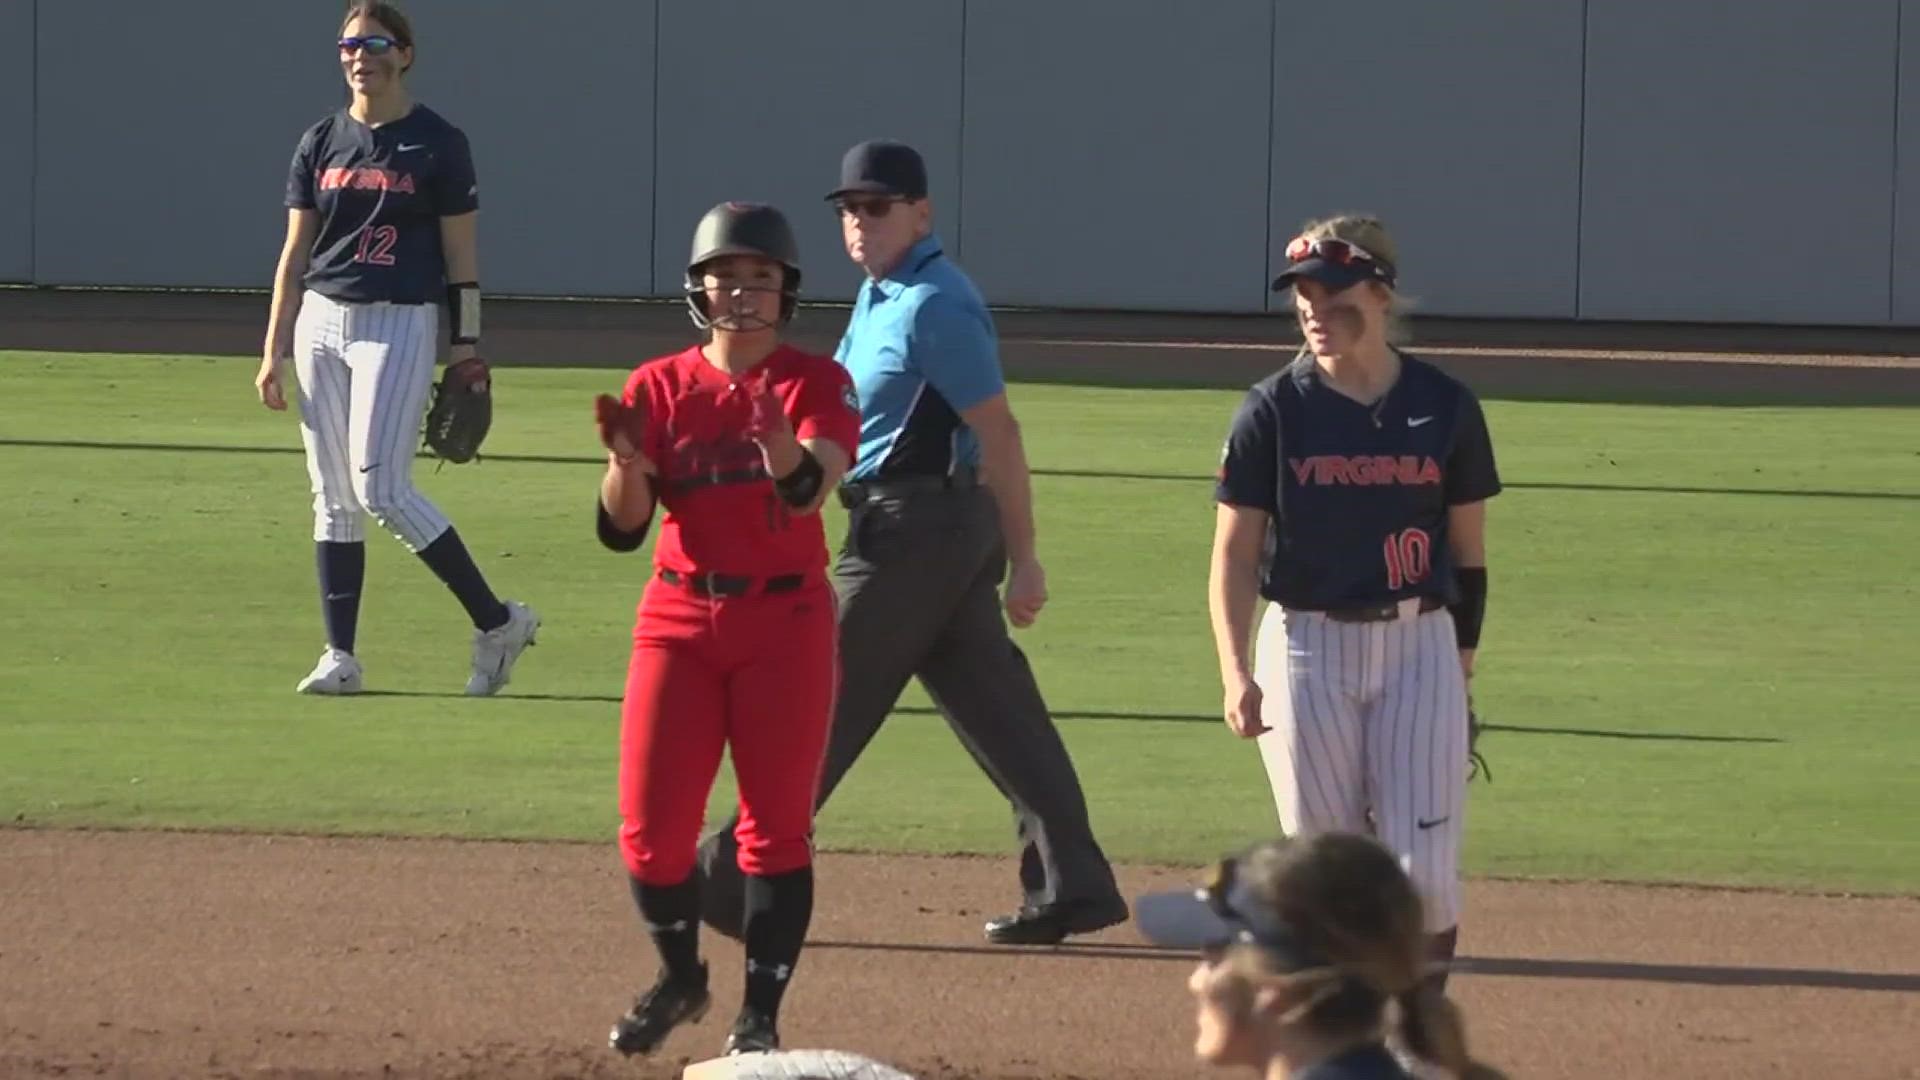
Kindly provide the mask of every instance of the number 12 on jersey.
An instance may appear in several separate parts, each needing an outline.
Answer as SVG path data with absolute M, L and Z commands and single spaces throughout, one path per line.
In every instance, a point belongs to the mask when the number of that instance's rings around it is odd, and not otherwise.
M 1424 529 L 1410 528 L 1399 533 L 1388 535 L 1383 545 L 1388 587 L 1394 590 L 1425 580 L 1430 570 L 1431 558 L 1431 538 Z
M 398 234 L 397 228 L 391 225 L 380 225 L 362 229 L 354 260 L 358 262 L 386 266 L 393 266 L 396 260 L 390 252 L 397 242 Z

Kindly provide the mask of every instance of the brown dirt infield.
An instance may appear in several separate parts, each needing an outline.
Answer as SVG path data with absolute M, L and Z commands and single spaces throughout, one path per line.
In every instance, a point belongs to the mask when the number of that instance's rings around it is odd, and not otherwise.
M 658 1061 L 626 1062 L 602 1047 L 608 1025 L 653 970 L 612 846 L 179 834 L 0 830 L 0 987 L 0 1075 L 11 1077 L 666 1077 L 718 1050 L 742 974 L 737 945 L 708 939 L 720 1001 L 705 1021 L 678 1034 Z M 1456 991 L 1481 1052 L 1519 1077 L 1917 1077 L 1911 1037 L 1920 1027 L 1920 901 L 1606 885 L 1473 882 Z M 821 860 L 818 913 L 783 1022 L 789 1046 L 849 1048 L 933 1080 L 1138 1080 L 1199 1075 L 1189 1056 L 1191 1018 L 1183 987 L 1190 960 L 1146 947 L 1127 926 L 1053 950 L 987 947 L 977 927 L 1014 893 L 1011 860 L 828 855 Z M 1127 892 L 1191 883 L 1191 871 L 1123 867 Z
M 709 940 L 720 1007 L 650 1063 L 624 1061 L 603 1048 L 607 1026 L 652 969 L 612 846 L 0 829 L 0 1077 L 667 1077 L 718 1049 L 741 976 L 738 947 Z M 1472 881 L 1455 990 L 1479 1052 L 1517 1077 L 1920 1077 L 1920 899 L 1824 897 L 1758 891 L 1539 882 Z M 1176 1078 L 1203 1074 L 1190 1060 L 1191 1011 L 1182 988 L 1190 960 L 1145 947 L 1127 925 L 1055 950 L 986 947 L 978 927 L 1015 895 L 1012 860 L 824 855 L 816 920 L 783 1024 L 789 1045 L 852 1049 L 941 1080 Z M 1433 323 L 1420 327 L 1426 350 L 1489 396 L 1637 397 L 1728 390 L 1754 401 L 1920 402 L 1920 351 L 1911 332 L 1760 328 L 1570 327 Z M 1285 342 L 1268 321 L 1014 314 L 1002 319 L 1010 374 L 1236 385 L 1275 366 Z M 261 298 L 0 290 L 0 348 L 253 355 L 258 346 Z M 685 342 L 688 326 L 670 306 L 495 303 L 488 310 L 494 354 L 527 363 L 630 362 Z M 1128 893 L 1190 882 L 1189 869 L 1121 867 Z M 838 314 L 819 311 L 803 341 L 828 345 Z

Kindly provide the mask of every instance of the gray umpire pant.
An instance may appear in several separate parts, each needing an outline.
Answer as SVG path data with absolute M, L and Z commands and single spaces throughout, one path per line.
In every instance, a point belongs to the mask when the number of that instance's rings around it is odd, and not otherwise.
M 1022 650 L 1012 641 L 1002 615 L 998 589 L 1008 565 L 993 496 L 962 478 L 961 486 L 947 487 L 937 479 L 844 485 L 840 497 L 849 510 L 846 540 L 832 571 L 839 604 L 841 685 L 816 806 L 822 806 L 890 714 L 910 678 L 917 677 L 970 755 L 1013 807 L 1021 849 L 1020 878 L 1027 905 L 1087 901 L 1104 906 L 1120 898 L 1112 870 L 1093 835 L 1080 782 Z M 704 918 L 718 929 L 738 932 L 743 884 L 734 856 L 737 814 L 710 832 L 701 845 Z

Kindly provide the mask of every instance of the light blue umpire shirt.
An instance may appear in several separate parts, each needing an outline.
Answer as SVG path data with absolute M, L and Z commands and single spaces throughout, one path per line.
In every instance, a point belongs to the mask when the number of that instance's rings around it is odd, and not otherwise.
M 854 378 L 862 413 L 860 446 L 847 478 L 850 482 L 948 475 L 963 466 L 979 467 L 980 447 L 976 436 L 959 414 L 1004 391 L 1004 381 L 997 349 L 997 334 L 983 298 L 966 273 L 944 255 L 938 236 L 929 236 L 913 244 L 891 275 L 864 284 L 834 356 Z

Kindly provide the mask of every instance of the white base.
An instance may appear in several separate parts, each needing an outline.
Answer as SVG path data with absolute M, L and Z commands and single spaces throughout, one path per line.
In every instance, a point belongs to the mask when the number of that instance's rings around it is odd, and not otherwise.
M 915 1080 L 912 1076 L 867 1057 L 843 1051 L 806 1049 L 735 1055 L 710 1059 L 689 1065 L 682 1074 L 682 1080 Z

